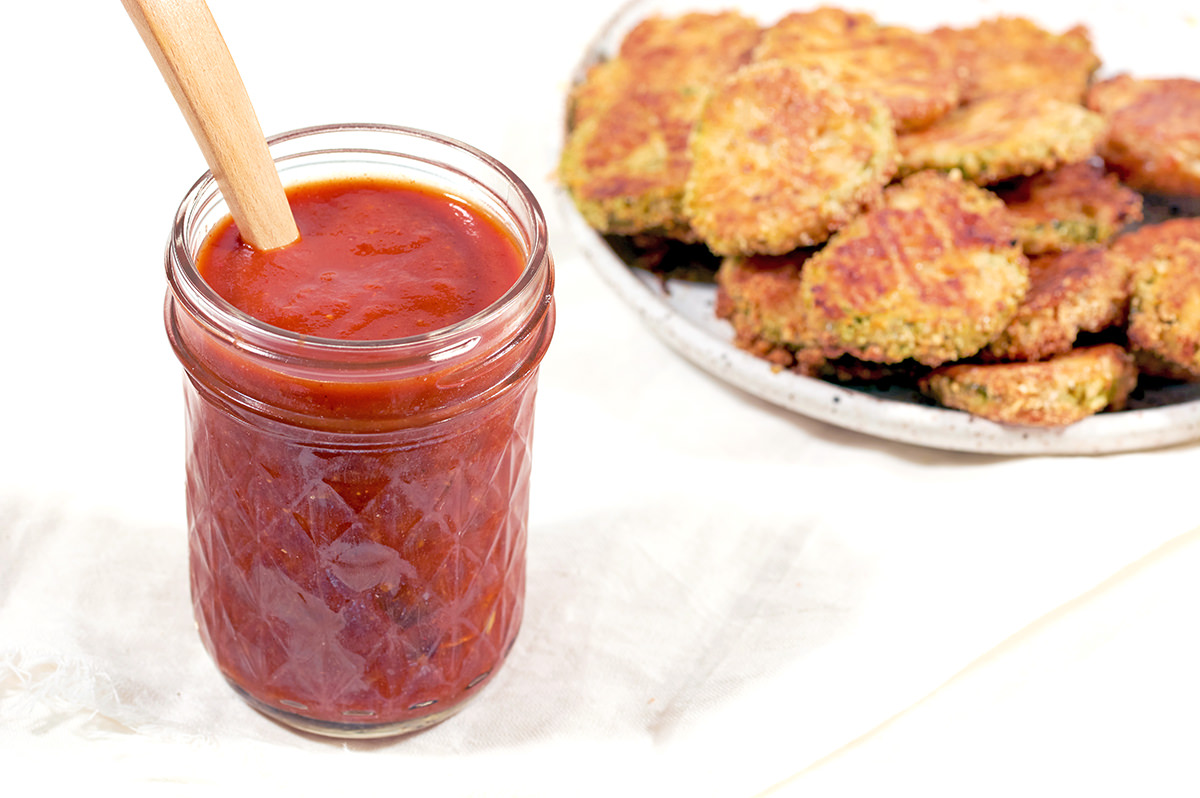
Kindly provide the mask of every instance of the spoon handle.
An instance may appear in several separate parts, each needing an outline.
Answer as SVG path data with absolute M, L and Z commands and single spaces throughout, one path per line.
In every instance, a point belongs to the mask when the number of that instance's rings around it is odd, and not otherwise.
M 271 250 L 291 243 L 300 237 L 281 182 L 243 82 L 208 7 L 203 0 L 122 0 L 186 119 L 221 190 L 244 240 L 258 250 Z

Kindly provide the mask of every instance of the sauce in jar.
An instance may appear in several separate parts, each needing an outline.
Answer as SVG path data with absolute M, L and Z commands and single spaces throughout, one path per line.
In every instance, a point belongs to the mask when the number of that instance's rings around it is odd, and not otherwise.
M 535 248 L 489 212 L 445 189 L 375 178 L 301 182 L 288 191 L 301 239 L 289 247 L 260 253 L 243 244 L 227 218 L 191 247 L 185 264 L 169 261 L 168 332 L 187 372 L 188 502 L 192 597 L 201 637 L 226 679 L 257 709 L 301 729 L 338 736 L 382 736 L 421 729 L 451 714 L 495 673 L 515 640 L 522 613 L 535 371 L 553 330 L 552 269 L 542 241 Z
M 289 204 L 301 235 L 297 242 L 279 249 L 258 251 L 243 242 L 231 218 L 213 230 L 200 253 L 197 264 L 202 277 L 222 298 L 257 319 L 294 332 L 329 338 L 367 340 L 395 339 L 443 328 L 485 309 L 512 287 L 524 265 L 523 252 L 498 222 L 462 200 L 420 186 L 368 178 L 302 184 L 288 190 Z

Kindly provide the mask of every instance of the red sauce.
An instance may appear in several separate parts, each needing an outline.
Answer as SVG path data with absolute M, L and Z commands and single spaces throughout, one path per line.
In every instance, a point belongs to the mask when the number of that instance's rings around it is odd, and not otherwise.
M 203 278 L 224 299 L 255 318 L 297 333 L 336 339 L 385 340 L 429 332 L 462 320 L 490 306 L 512 286 L 523 268 L 523 257 L 512 238 L 497 222 L 468 204 L 425 187 L 364 178 L 354 180 L 310 184 L 289 190 L 289 202 L 301 237 L 294 245 L 260 252 L 243 242 L 231 218 L 211 232 L 196 263 Z
M 515 639 L 522 615 L 530 442 L 536 365 L 549 339 L 554 314 L 548 313 L 538 332 L 492 350 L 482 361 L 411 376 L 356 378 L 276 371 L 272 361 L 259 362 L 177 313 L 176 345 L 192 377 L 188 394 L 188 498 L 193 599 L 202 639 L 227 679 L 260 708 L 289 720 L 314 721 L 321 731 L 417 723 L 453 709 L 491 677 Z M 383 339 L 429 331 L 469 317 L 505 294 L 524 267 L 524 251 L 498 223 L 464 202 L 419 188 L 367 181 L 310 185 L 290 193 L 301 241 L 279 251 L 257 252 L 242 243 L 230 221 L 214 229 L 196 261 L 203 277 L 221 296 L 261 321 L 324 338 Z M 504 386 L 475 402 L 472 379 Z M 243 394 L 263 401 L 250 409 L 227 397 Z M 407 418 L 429 413 L 436 421 L 405 426 Z

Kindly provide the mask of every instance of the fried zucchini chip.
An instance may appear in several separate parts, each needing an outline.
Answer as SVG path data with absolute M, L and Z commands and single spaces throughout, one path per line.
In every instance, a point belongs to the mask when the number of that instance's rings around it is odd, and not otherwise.
M 1087 105 L 1104 116 L 1108 127 L 1097 149 L 1107 166 L 1132 187 L 1148 193 L 1200 197 L 1200 81 L 1185 78 L 1135 79 L 1127 75 L 1120 75 L 1093 85 L 1087 94 Z
M 1148 356 L 1139 360 L 1148 372 L 1175 379 L 1200 380 L 1200 239 L 1181 239 L 1173 244 L 1159 244 L 1133 264 L 1130 311 L 1127 331 L 1130 343 L 1136 354 Z
M 1060 34 L 1050 32 L 1027 18 L 1016 16 L 997 16 L 966 28 L 941 27 L 931 34 L 951 55 L 964 82 L 963 97 L 968 102 L 996 95 L 1032 91 L 1069 103 L 1081 103 L 1092 77 L 1102 62 L 1093 49 L 1089 31 L 1083 26 L 1076 26 Z
M 1037 361 L 1071 350 L 1081 332 L 1093 333 L 1124 324 L 1128 314 L 1130 262 L 1123 256 L 1100 247 L 1090 247 L 1033 257 L 1030 261 L 1030 287 L 1014 318 L 999 336 L 989 344 L 985 354 L 992 358 L 1009 361 Z
M 1200 217 L 1183 217 L 1145 225 L 1117 237 L 1111 244 L 1111 249 L 1124 255 L 1132 260 L 1135 265 L 1138 261 L 1152 257 L 1155 250 L 1162 246 L 1177 248 L 1186 241 L 1200 241 Z
M 1139 193 L 1121 184 L 1118 178 L 1093 161 L 1084 161 L 991 187 L 1008 208 L 1025 252 L 1030 255 L 1044 254 L 1081 247 L 1107 244 L 1128 225 L 1141 221 L 1143 217 L 1143 198 Z
M 794 345 L 819 350 L 829 360 L 845 355 L 872 362 L 895 363 L 909 359 L 931 368 L 978 353 L 1012 320 L 1028 288 L 1028 261 L 1017 243 L 1003 203 L 991 193 L 954 175 L 922 171 L 887 189 L 881 206 L 859 217 L 836 234 L 824 248 L 809 259 L 801 273 L 798 323 Z
M 716 274 L 717 293 L 715 310 L 717 317 L 727 320 L 733 328 L 735 345 L 778 366 L 810 376 L 818 376 L 825 359 L 817 350 L 800 350 L 793 342 L 798 339 L 797 329 L 800 325 L 799 281 L 804 262 L 811 256 L 813 250 L 799 249 L 782 256 L 724 257 Z
M 1076 349 L 1043 361 L 1029 363 L 955 364 L 935 370 L 918 381 L 921 390 L 944 406 L 1004 424 L 1044 427 L 1060 427 L 1070 425 L 1106 409 L 1121 410 L 1137 382 L 1137 368 L 1131 355 L 1115 343 Z
M 988 97 L 956 109 L 924 129 L 899 136 L 900 174 L 907 175 L 924 169 L 957 170 L 970 180 L 985 185 L 1020 176 L 1027 176 L 1088 159 L 1094 154 L 1104 126 L 1103 118 L 1079 105 L 1052 99 L 1037 93 L 1029 92 Z
M 958 105 L 961 99 L 961 81 L 954 62 L 943 47 L 929 35 L 900 26 L 879 24 L 869 14 L 848 12 L 830 7 L 823 7 L 813 11 L 789 13 L 765 30 L 754 55 L 755 61 L 782 60 L 800 67 L 821 69 L 843 86 L 875 92 L 890 110 L 898 130 L 903 131 L 924 127 Z
M 846 90 L 821 72 L 800 69 L 778 60 L 751 64 L 730 76 L 712 93 L 693 132 L 690 145 L 691 169 L 685 186 L 684 210 L 694 232 L 717 254 L 783 254 L 798 247 L 815 245 L 877 201 L 895 171 L 896 146 L 890 113 L 873 95 Z

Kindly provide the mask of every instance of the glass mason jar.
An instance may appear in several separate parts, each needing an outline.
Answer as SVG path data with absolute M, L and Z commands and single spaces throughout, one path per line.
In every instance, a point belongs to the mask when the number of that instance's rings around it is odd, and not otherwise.
M 166 257 L 168 284 L 164 319 L 170 341 L 185 370 L 187 502 L 191 593 L 201 639 L 227 681 L 255 708 L 284 723 L 314 733 L 343 737 L 376 737 L 410 732 L 439 722 L 454 713 L 498 671 L 513 643 L 522 617 L 532 422 L 537 371 L 554 329 L 553 268 L 542 211 L 529 189 L 503 165 L 469 146 L 421 131 L 380 125 L 341 125 L 306 129 L 272 138 L 269 144 L 285 185 L 361 175 L 413 181 L 467 201 L 507 227 L 524 252 L 524 269 L 514 286 L 493 305 L 463 321 L 430 333 L 392 340 L 340 340 L 298 335 L 258 321 L 219 297 L 199 276 L 195 258 L 209 230 L 229 212 L 213 177 L 207 174 L 188 192 L 176 215 Z

